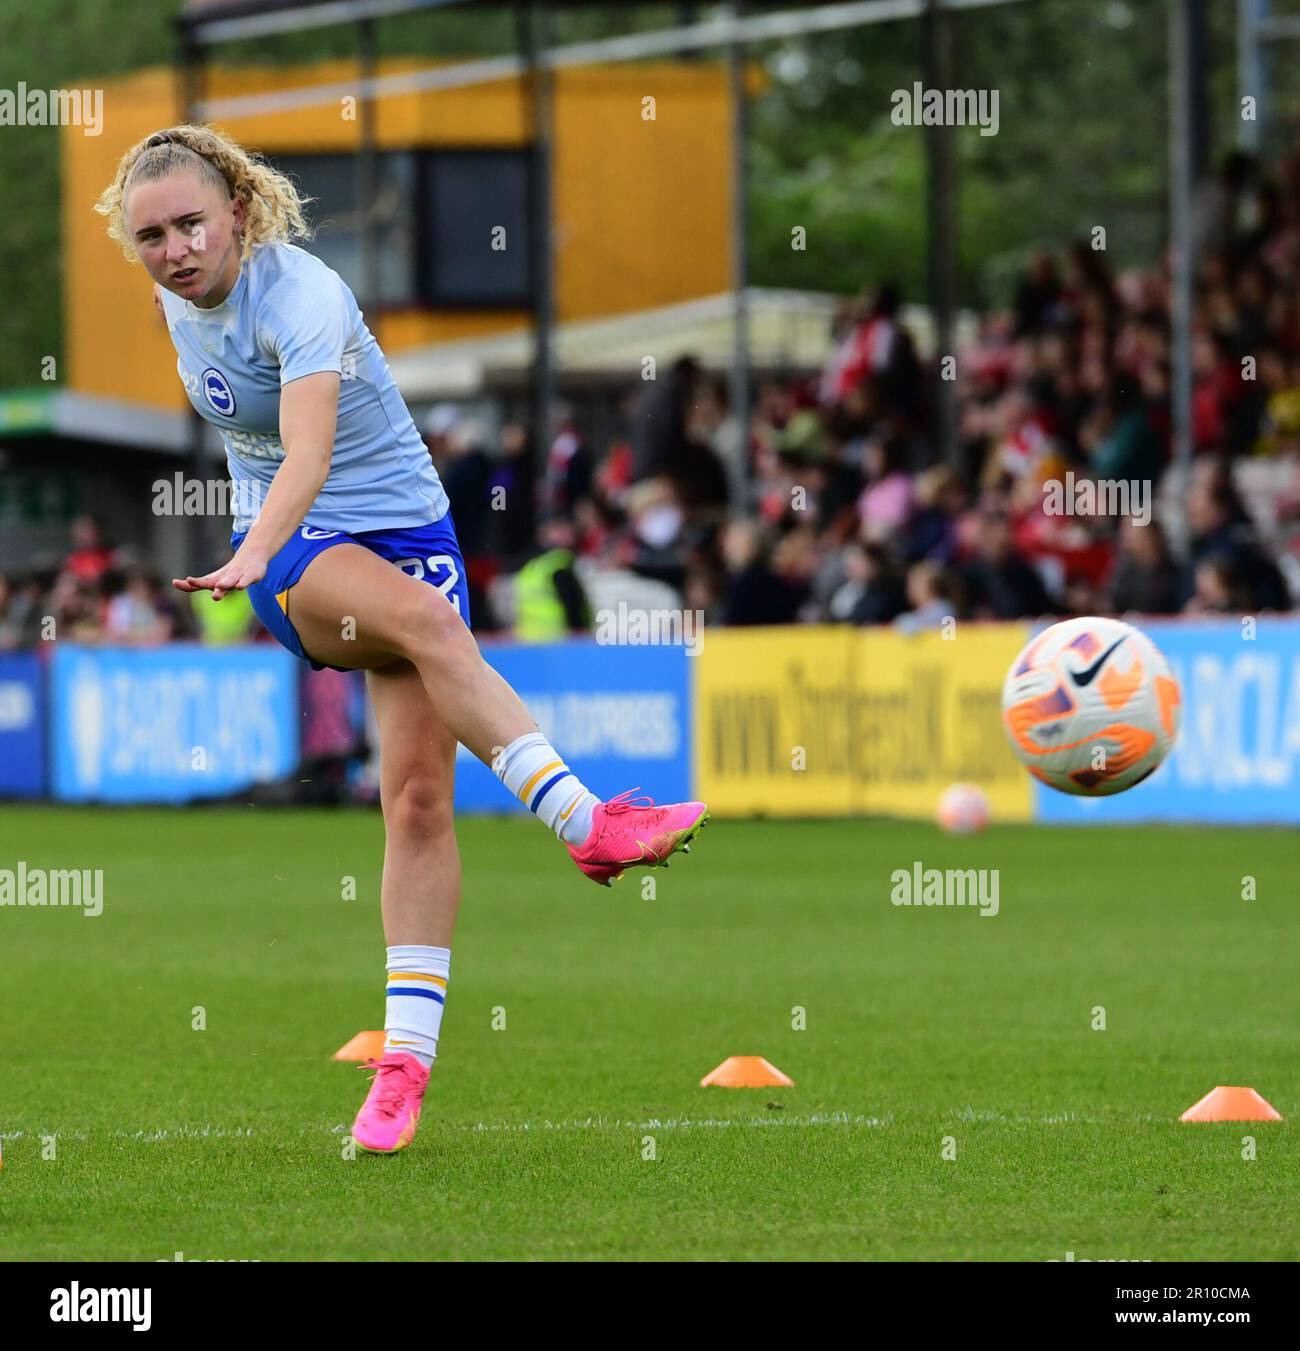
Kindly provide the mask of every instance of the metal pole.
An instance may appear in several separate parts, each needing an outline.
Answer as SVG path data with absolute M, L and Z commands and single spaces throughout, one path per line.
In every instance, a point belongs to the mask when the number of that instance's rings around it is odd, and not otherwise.
M 553 224 L 552 219 L 553 75 L 542 59 L 551 44 L 548 7 L 533 0 L 521 0 L 516 9 L 517 32 L 524 62 L 532 141 L 532 160 L 529 182 L 531 228 L 529 241 L 533 298 L 534 342 L 531 386 L 532 420 L 537 440 L 538 469 L 545 464 L 551 441 L 551 419 L 554 400 L 553 331 L 555 321 Z
M 1194 0 L 1169 0 L 1169 205 L 1171 316 L 1171 436 L 1173 459 L 1184 475 L 1184 491 L 1192 453 L 1192 334 L 1195 261 L 1193 257 L 1193 94 L 1191 65 Z
M 184 28 L 181 32 L 181 122 L 190 123 L 198 119 L 198 109 L 203 102 L 206 70 L 207 49 L 193 40 L 192 35 Z M 219 552 L 213 523 L 208 516 L 201 514 L 195 518 L 193 529 L 185 532 L 185 554 L 191 575 L 204 575 L 220 564 L 225 555 Z M 194 481 L 205 481 L 210 467 L 205 452 L 206 422 L 187 399 L 186 448 L 187 476 Z
M 939 461 L 955 463 L 958 457 L 956 382 L 942 378 L 941 365 L 943 357 L 954 355 L 954 317 L 956 301 L 957 172 L 953 128 L 939 124 L 926 127 L 928 288 L 935 340 L 935 359 L 932 380 L 932 404 L 935 416 L 935 442 Z M 923 44 L 923 76 L 926 89 L 948 90 L 954 84 L 953 18 L 941 0 L 928 0 L 922 20 Z
M 698 20 L 698 5 L 697 0 L 679 0 L 677 7 L 677 27 L 690 27 L 696 24 Z M 698 60 L 703 53 L 697 50 L 692 49 L 681 52 L 681 58 L 685 60 Z
M 1267 52 L 1261 26 L 1269 16 L 1269 0 L 1238 0 L 1237 56 L 1238 92 L 1239 97 L 1237 135 L 1238 148 L 1249 153 L 1258 154 L 1264 142 L 1267 101 Z M 1250 121 L 1242 117 L 1240 100 L 1248 96 L 1254 99 L 1254 118 Z
M 363 92 L 358 107 L 359 151 L 357 161 L 357 214 L 361 249 L 362 307 L 367 313 L 368 325 L 378 341 L 380 337 L 377 311 L 381 298 L 377 221 L 379 187 L 376 100 L 367 92 Z M 374 19 L 366 18 L 358 21 L 356 28 L 358 65 L 362 91 L 368 91 L 376 73 L 376 37 Z
M 199 106 L 203 103 L 204 63 L 206 59 L 206 48 L 195 40 L 188 28 L 180 27 L 178 36 L 180 51 L 179 91 L 182 117 L 181 121 L 190 122 L 197 118 Z
M 1190 104 L 1189 114 L 1192 180 L 1194 189 L 1202 182 L 1211 167 L 1212 123 L 1208 93 L 1209 54 L 1206 15 L 1207 0 L 1190 0 L 1188 15 L 1188 46 L 1187 75 Z
M 745 85 L 744 45 L 739 40 L 728 43 L 729 88 L 731 108 L 731 278 L 733 321 L 733 341 L 730 397 L 744 445 L 748 443 L 750 396 L 749 361 L 749 312 L 746 290 L 748 269 L 747 178 L 748 106 Z M 737 21 L 743 18 L 744 0 L 734 0 L 729 7 L 731 17 Z

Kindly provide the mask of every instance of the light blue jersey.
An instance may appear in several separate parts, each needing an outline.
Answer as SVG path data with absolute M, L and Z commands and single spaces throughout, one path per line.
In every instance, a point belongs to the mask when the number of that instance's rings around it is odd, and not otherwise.
M 449 503 L 429 454 L 348 286 L 333 270 L 303 249 L 280 242 L 259 246 L 243 264 L 231 293 L 221 305 L 205 310 L 163 289 L 162 298 L 169 331 L 178 354 L 178 371 L 193 407 L 220 430 L 235 490 L 235 534 L 249 530 L 253 516 L 286 453 L 278 433 L 281 386 L 309 374 L 332 371 L 341 375 L 336 435 L 328 478 L 303 523 L 319 529 L 355 532 L 422 526 L 443 518 Z

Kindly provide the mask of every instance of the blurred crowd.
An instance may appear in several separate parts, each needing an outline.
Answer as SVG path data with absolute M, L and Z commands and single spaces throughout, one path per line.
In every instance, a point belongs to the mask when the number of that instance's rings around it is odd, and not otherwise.
M 468 573 L 476 627 L 539 639 L 591 628 L 593 579 L 611 575 L 646 580 L 712 624 L 847 623 L 921 630 L 954 618 L 1008 619 L 1093 613 L 1223 615 L 1286 610 L 1300 598 L 1300 153 L 1266 178 L 1252 159 L 1235 154 L 1203 188 L 1197 205 L 1191 468 L 1184 479 L 1171 459 L 1169 259 L 1116 274 L 1095 237 L 1029 261 L 1006 312 L 986 315 L 950 370 L 921 360 L 897 288 L 883 283 L 838 310 L 826 366 L 815 378 L 760 379 L 746 424 L 731 409 L 726 379 L 687 356 L 629 391 L 621 405 L 621 433 L 596 446 L 578 416 L 565 419 L 540 465 L 528 428 L 510 422 L 492 437 L 452 405 L 435 406 L 423 429 L 448 493 Z M 0 648 L 34 644 L 51 617 L 59 635 L 83 641 L 148 644 L 185 636 L 236 642 L 257 631 L 247 611 L 189 604 L 107 543 L 93 519 L 76 521 L 69 556 L 57 572 L 0 580 Z M 1068 514 L 1052 508 L 1047 486 L 1082 481 L 1129 482 L 1155 506 L 1150 518 L 1072 501 Z M 945 376 L 956 404 L 957 454 L 940 457 L 935 412 Z
M 236 595 L 232 606 L 213 604 L 208 593 L 185 598 L 138 558 L 133 549 L 110 544 L 99 520 L 86 514 L 71 522 L 69 550 L 59 565 L 10 576 L 0 573 L 0 651 L 37 647 L 56 638 L 79 643 L 125 646 L 152 646 L 183 639 L 200 639 L 213 645 L 246 641 L 260 634 L 246 596 Z
M 747 427 L 729 412 L 726 383 L 686 357 L 631 399 L 624 436 L 600 455 L 569 425 L 550 448 L 541 500 L 543 548 L 668 583 L 685 605 L 721 625 L 828 622 L 931 628 L 948 616 L 993 620 L 1094 613 L 1206 615 L 1288 610 L 1300 593 L 1300 158 L 1285 161 L 1275 179 L 1261 179 L 1252 160 L 1234 155 L 1202 192 L 1197 215 L 1191 466 L 1184 478 L 1171 464 L 1169 260 L 1115 275 L 1092 239 L 1031 259 L 1007 312 L 984 316 L 953 368 L 958 454 L 940 459 L 934 414 L 940 370 L 921 362 L 896 289 L 885 284 L 841 308 L 828 361 L 817 379 L 761 381 Z M 1045 489 L 1085 481 L 1131 484 L 1133 508 L 1122 514 L 1103 499 L 1062 510 Z M 453 498 L 457 528 L 492 529 L 481 488 Z M 500 547 L 477 565 L 482 572 L 518 564 Z

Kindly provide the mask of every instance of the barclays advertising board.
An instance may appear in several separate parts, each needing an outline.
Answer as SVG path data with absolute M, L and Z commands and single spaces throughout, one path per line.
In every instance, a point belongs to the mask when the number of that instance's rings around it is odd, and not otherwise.
M 53 794 L 60 800 L 86 802 L 179 802 L 219 796 L 290 773 L 299 760 L 298 663 L 287 651 L 268 644 L 217 650 L 186 643 L 152 649 L 92 648 L 58 644 L 51 667 Z
M 16 654 L 0 654 L 0 797 L 39 797 L 45 792 L 45 719 L 44 676 L 38 656 L 28 653 Z
M 681 646 L 602 645 L 590 639 L 543 645 L 483 645 L 483 656 L 514 688 L 573 773 L 602 799 L 634 787 L 661 803 L 685 800 L 690 796 L 691 715 L 688 670 L 691 660 Z M 524 810 L 488 769 L 462 746 L 458 750 L 455 802 L 458 810 L 499 811 Z
M 1138 622 L 1166 656 L 1181 688 L 1183 704 L 1180 736 L 1166 763 L 1148 779 L 1131 791 L 1106 798 L 1075 798 L 1036 784 L 1036 819 L 1046 822 L 1117 822 L 1147 820 L 1300 824 L 1300 620 L 1259 618 L 1252 638 L 1240 621 L 1178 623 Z

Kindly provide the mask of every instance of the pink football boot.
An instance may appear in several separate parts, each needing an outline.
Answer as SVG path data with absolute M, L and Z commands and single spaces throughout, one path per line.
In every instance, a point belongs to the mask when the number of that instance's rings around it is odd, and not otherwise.
M 619 878 L 627 867 L 667 867 L 669 857 L 676 851 L 690 852 L 690 842 L 708 821 L 706 804 L 695 802 L 656 806 L 650 798 L 632 799 L 633 789 L 595 807 L 591 834 L 582 847 L 567 846 L 571 856 L 581 871 L 591 879 L 607 886 Z
M 362 1068 L 375 1068 L 369 1093 L 354 1122 L 351 1135 L 358 1145 L 371 1152 L 396 1152 L 409 1144 L 415 1133 L 430 1073 L 413 1054 L 389 1051 L 380 1061 L 368 1060 Z

